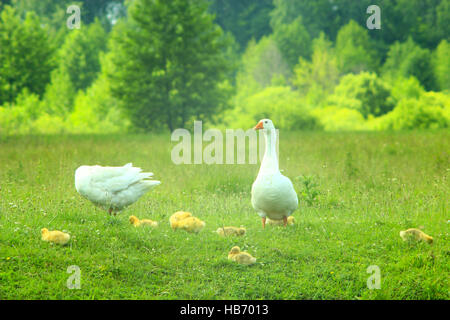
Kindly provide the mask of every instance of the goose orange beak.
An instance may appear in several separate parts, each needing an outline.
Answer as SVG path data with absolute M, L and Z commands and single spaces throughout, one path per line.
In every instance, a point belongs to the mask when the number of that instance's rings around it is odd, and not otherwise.
M 259 130 L 265 128 L 263 126 L 263 122 L 261 121 L 252 129 L 257 130 Z

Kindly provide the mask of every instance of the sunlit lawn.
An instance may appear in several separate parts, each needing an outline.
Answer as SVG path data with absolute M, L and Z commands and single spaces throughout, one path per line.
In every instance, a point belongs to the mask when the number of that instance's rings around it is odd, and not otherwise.
M 294 213 L 296 224 L 287 228 L 267 226 L 264 231 L 250 201 L 250 189 L 260 165 L 176 165 L 172 163 L 170 135 L 77 136 L 61 137 L 13 137 L 0 141 L 0 299 L 387 299 L 449 299 L 450 260 L 448 212 L 450 160 L 450 132 L 384 133 L 280 133 L 280 166 L 293 181 L 300 199 L 299 209 Z M 122 165 L 128 162 L 152 172 L 163 183 L 116 217 L 112 217 L 77 194 L 74 185 L 74 170 L 83 164 Z M 168 223 L 169 215 L 178 210 L 189 211 L 206 222 L 206 227 L 198 234 L 172 231 Z M 398 231 L 415 226 L 435 238 L 434 244 L 409 245 L 401 240 Z M 67 247 L 54 246 L 39 239 L 42 227 L 67 231 L 73 237 Z M 257 264 L 246 268 L 228 261 L 227 254 L 233 245 L 239 245 L 257 258 Z M 243 237 L 222 238 L 213 232 L 221 225 L 245 226 L 248 233 Z M 135 228 L 127 222 L 131 214 L 161 222 L 157 229 Z M 66 270 L 71 264 L 81 268 L 81 289 L 67 289 L 66 282 L 70 275 Z M 367 287 L 367 267 L 377 265 L 381 273 L 381 288 L 372 290 Z M 318 185 L 306 191 L 300 175 L 308 176 Z M 318 197 L 307 196 L 315 191 L 319 192 Z

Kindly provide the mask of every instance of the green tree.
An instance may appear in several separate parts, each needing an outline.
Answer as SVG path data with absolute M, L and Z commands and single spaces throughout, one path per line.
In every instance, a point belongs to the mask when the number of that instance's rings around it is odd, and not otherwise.
M 237 84 L 238 88 L 251 87 L 258 90 L 271 85 L 274 78 L 282 77 L 286 78 L 290 76 L 290 72 L 289 67 L 285 61 L 278 47 L 272 37 L 263 37 L 258 43 L 251 41 L 242 57 L 241 66 L 237 76 Z
M 229 69 L 229 63 L 225 58 L 226 43 L 221 28 L 213 23 L 213 16 L 207 13 L 207 2 L 195 0 L 136 0 L 130 5 L 128 21 L 124 24 L 118 23 L 113 31 L 111 49 L 112 69 L 107 71 L 111 84 L 112 94 L 120 100 L 122 106 L 130 117 L 135 127 L 147 129 L 160 127 L 165 124 L 170 130 L 183 126 L 194 118 L 205 120 L 211 119 L 213 114 L 227 107 L 230 88 L 225 78 Z
M 126 131 L 130 121 L 123 116 L 123 112 L 119 109 L 117 100 L 111 95 L 108 81 L 104 73 L 85 91 L 79 91 L 75 99 L 73 112 L 69 115 L 69 129 L 71 132 L 84 133 L 101 133 L 122 132 Z
M 313 53 L 310 61 L 303 58 L 299 58 L 299 62 L 294 71 L 295 75 L 292 82 L 300 91 L 305 93 L 309 91 L 311 88 L 316 87 L 326 93 L 330 93 L 338 83 L 339 75 L 337 59 L 331 42 L 325 38 L 325 34 L 321 33 L 320 37 L 313 40 Z
M 368 30 L 371 39 L 376 40 L 374 44 L 384 56 L 386 47 L 397 41 L 404 41 L 410 36 L 423 47 L 431 49 L 435 47 L 440 40 L 450 35 L 450 2 L 446 0 L 357 0 L 317 0 L 313 1 L 307 0 L 274 0 L 274 9 L 271 13 L 271 23 L 273 28 L 277 23 L 289 24 L 299 16 L 303 16 L 303 22 L 310 35 L 314 38 L 318 36 L 320 32 L 324 32 L 331 40 L 335 40 L 339 28 L 353 20 L 362 27 L 365 28 L 368 15 L 365 10 L 371 5 L 378 5 L 381 9 L 381 18 L 382 26 L 381 30 Z
M 274 30 L 273 37 L 283 55 L 291 68 L 298 62 L 299 57 L 309 58 L 311 54 L 311 40 L 310 36 L 305 28 L 302 23 L 302 17 L 300 16 L 289 24 L 277 24 Z
M 43 105 L 44 111 L 50 115 L 56 115 L 62 117 L 68 115 L 72 111 L 73 107 L 73 103 L 76 93 L 75 89 L 74 89 L 68 73 L 63 72 L 59 69 L 54 69 L 51 74 L 51 82 L 47 86 L 43 99 Z
M 12 1 L 8 0 L 0 0 L 0 9 L 3 9 L 1 8 L 7 5 L 10 5 L 10 2 Z
M 66 22 L 68 17 L 67 8 L 71 5 L 76 5 L 80 7 L 81 11 L 81 27 L 90 24 L 96 20 L 100 21 L 105 30 L 110 31 L 112 25 L 120 18 L 126 16 L 125 0 L 80 0 L 76 1 L 72 0 L 12 0 L 11 2 L 19 13 L 23 16 L 29 11 L 34 11 L 40 18 L 42 23 L 47 27 L 50 38 L 56 47 L 60 47 L 64 41 L 65 37 L 72 31 L 66 27 Z
M 75 91 L 87 88 L 97 76 L 100 69 L 99 53 L 106 50 L 107 34 L 100 23 L 97 19 L 96 21 L 79 29 L 73 29 L 66 37 L 64 44 L 58 52 L 58 60 L 59 58 L 58 69 L 63 73 L 67 73 L 69 76 Z
M 442 90 L 450 90 L 450 44 L 446 40 L 442 40 L 436 49 L 433 55 L 433 65 L 435 78 L 437 82 L 438 87 Z
M 101 68 L 99 54 L 105 50 L 107 35 L 98 20 L 90 25 L 84 26 L 80 30 L 74 29 L 66 36 L 64 44 L 57 53 L 58 65 L 56 69 L 51 72 L 51 83 L 47 86 L 44 98 L 44 102 L 45 110 L 51 115 L 55 114 L 60 116 L 64 116 L 70 113 L 73 109 L 74 100 L 79 90 L 84 90 L 89 87 L 98 76 Z
M 311 37 L 318 37 L 321 31 L 325 32 L 329 36 L 334 39 L 332 32 L 338 28 L 335 24 L 336 18 L 336 4 L 328 0 L 318 0 L 314 1 L 306 0 L 274 0 L 274 9 L 271 13 L 271 24 L 273 29 L 276 30 L 279 25 L 286 24 L 290 24 L 296 20 L 300 15 L 302 18 L 302 22 Z M 354 2 L 347 9 L 356 5 Z
M 450 2 L 447 0 L 397 0 L 395 5 L 394 10 L 402 14 L 400 19 L 397 24 L 401 27 L 402 33 L 397 35 L 396 41 L 405 41 L 407 37 L 411 37 L 422 47 L 430 49 L 435 47 L 441 39 L 448 36 L 450 32 L 449 22 L 450 16 Z
M 83 18 L 86 23 L 92 23 L 97 19 L 101 21 L 102 23 L 108 21 L 108 23 L 114 23 L 115 20 L 126 15 L 126 10 L 124 4 L 125 0 L 78 0 L 82 3 L 83 9 Z
M 269 19 L 270 12 L 273 8 L 272 0 L 209 0 L 211 4 L 209 8 L 210 11 L 215 14 L 215 22 L 224 29 L 222 30 L 231 32 L 235 38 L 241 50 L 245 49 L 249 40 L 253 38 L 257 41 L 265 35 L 269 35 L 272 31 L 270 26 Z
M 242 57 L 239 70 L 236 77 L 236 94 L 233 103 L 236 107 L 245 106 L 247 97 L 255 94 L 267 87 L 274 85 L 285 85 L 287 80 L 292 76 L 288 65 L 285 61 L 278 47 L 272 37 L 264 37 L 257 42 L 252 39 Z
M 441 39 L 445 39 L 449 40 L 450 30 L 450 1 L 446 0 L 441 0 L 440 4 L 435 7 L 436 17 L 436 26 L 435 31 L 439 32 L 439 33 L 436 38 L 436 42 Z
M 0 15 L 0 105 L 7 102 L 11 105 L 17 96 L 24 88 L 28 88 L 29 92 L 41 95 L 44 91 L 46 85 L 49 81 L 53 63 L 52 58 L 53 52 L 47 40 L 46 30 L 42 28 L 38 17 L 32 12 L 27 13 L 25 19 L 21 20 L 14 8 L 10 6 L 6 6 Z
M 66 36 L 70 31 L 66 25 L 66 21 L 69 16 L 66 12 L 67 8 L 71 5 L 77 5 L 81 7 L 81 18 L 83 21 L 84 13 L 81 2 L 69 0 L 60 0 L 56 1 L 52 0 L 12 0 L 11 2 L 18 13 L 23 19 L 28 12 L 34 11 L 39 18 L 41 23 L 47 31 L 47 34 L 51 43 L 55 48 L 59 48 L 62 44 Z
M 412 76 L 416 77 L 424 86 L 427 90 L 431 90 L 436 87 L 434 78 L 431 53 L 428 49 L 422 48 L 415 43 L 410 36 L 406 42 L 402 43 L 397 42 L 390 46 L 386 61 L 382 68 L 383 73 L 394 77 L 399 76 L 405 77 Z
M 365 29 L 352 20 L 340 29 L 337 35 L 336 46 L 336 51 L 340 72 L 344 74 L 349 72 L 354 73 L 358 73 L 364 71 L 372 71 L 376 70 L 378 63 L 377 54 L 373 47 L 373 44 L 370 40 L 367 29 Z

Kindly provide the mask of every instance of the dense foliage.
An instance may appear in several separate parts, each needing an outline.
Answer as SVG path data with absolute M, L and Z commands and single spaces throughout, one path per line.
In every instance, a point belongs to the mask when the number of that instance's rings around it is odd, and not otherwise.
M 197 0 L 176 0 L 170 1 L 160 0 L 141 0 L 133 3 L 129 10 L 129 18 L 112 36 L 110 56 L 113 66 L 107 74 L 111 83 L 113 95 L 125 105 L 125 109 L 134 124 L 139 128 L 161 127 L 163 123 L 171 130 L 183 126 L 193 117 L 210 118 L 212 114 L 222 110 L 227 102 L 228 85 L 226 78 L 229 64 L 225 56 L 226 40 L 220 28 L 213 23 L 213 17 L 207 13 L 205 3 Z
M 0 134 L 80 132 L 123 132 L 129 130 L 151 131 L 191 126 L 193 120 L 204 120 L 209 126 L 249 128 L 260 117 L 271 117 L 279 128 L 295 130 L 396 130 L 449 128 L 450 99 L 450 45 L 450 4 L 448 0 L 337 0 L 299 1 L 283 0 L 179 0 L 169 1 L 129 0 L 60 0 L 0 0 Z M 72 30 L 66 27 L 67 7 L 73 4 L 81 6 L 81 28 Z M 381 29 L 367 29 L 368 5 L 378 5 L 381 9 Z
M 52 49 L 46 39 L 45 29 L 41 28 L 39 20 L 35 13 L 31 12 L 27 13 L 25 19 L 21 19 L 14 8 L 7 6 L 0 14 L 0 105 L 5 104 L 12 105 L 19 94 L 22 90 L 27 89 L 31 93 L 35 93 L 40 95 L 44 92 L 46 84 L 49 80 L 52 67 Z

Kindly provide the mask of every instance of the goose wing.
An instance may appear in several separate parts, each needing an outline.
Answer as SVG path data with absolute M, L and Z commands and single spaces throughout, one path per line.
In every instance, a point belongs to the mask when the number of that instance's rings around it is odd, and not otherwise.
M 106 191 L 112 194 L 118 193 L 127 189 L 132 185 L 143 182 L 153 182 L 159 184 L 159 181 L 146 180 L 154 176 L 152 172 L 142 172 L 142 168 L 134 167 L 129 163 L 122 167 L 107 167 L 95 166 L 95 170 L 91 170 L 91 183 L 92 187 Z
M 144 193 L 160 183 L 159 181 L 153 180 L 149 180 L 154 174 L 150 172 L 142 172 L 141 168 L 134 167 L 129 163 L 122 167 L 83 166 L 77 169 L 75 175 L 75 185 L 77 190 L 80 194 L 96 204 L 109 207 L 111 206 L 118 209 L 122 208 L 138 200 Z

